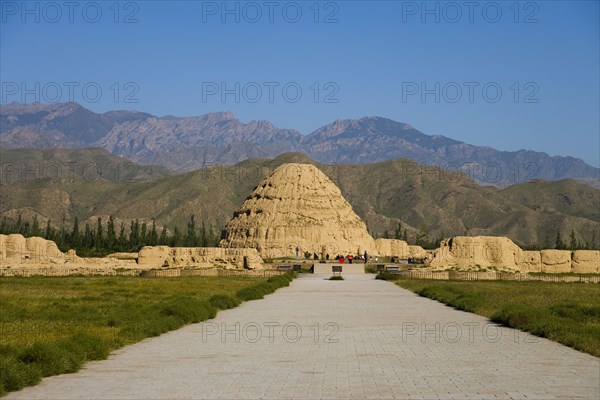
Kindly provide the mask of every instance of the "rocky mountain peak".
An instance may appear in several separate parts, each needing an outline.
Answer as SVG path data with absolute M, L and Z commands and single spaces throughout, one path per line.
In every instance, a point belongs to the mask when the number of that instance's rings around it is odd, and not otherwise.
M 577 158 L 553 156 L 532 150 L 502 151 L 483 146 L 475 146 L 439 135 L 432 136 L 421 132 L 408 124 L 377 116 L 337 120 L 303 136 L 298 130 L 277 128 L 270 121 L 261 120 L 244 123 L 234 117 L 233 112 L 215 112 L 192 117 L 156 116 L 136 111 L 111 111 L 101 114 L 95 113 L 75 103 L 53 104 L 33 103 L 29 104 L 11 103 L 0 106 L 0 145 L 8 147 L 64 147 L 68 148 L 101 147 L 113 153 L 144 164 L 159 164 L 178 171 L 190 171 L 211 163 L 233 164 L 251 158 L 275 157 L 289 151 L 302 152 L 315 160 L 327 163 L 368 163 L 408 157 L 424 165 L 437 165 L 454 170 L 467 170 L 476 181 L 487 185 L 504 186 L 540 178 L 554 180 L 569 178 L 577 179 L 597 185 L 600 170 Z

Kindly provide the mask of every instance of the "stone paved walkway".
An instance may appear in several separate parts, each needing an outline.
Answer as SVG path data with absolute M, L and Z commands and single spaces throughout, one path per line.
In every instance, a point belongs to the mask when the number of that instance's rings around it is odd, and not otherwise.
M 235 309 L 219 312 L 217 318 L 132 345 L 114 353 L 108 360 L 90 363 L 80 373 L 47 378 L 39 385 L 8 395 L 8 399 L 316 399 L 493 399 L 500 398 L 523 399 L 596 399 L 600 398 L 600 359 L 576 351 L 561 345 L 507 328 L 501 328 L 476 315 L 457 311 L 431 300 L 419 297 L 388 282 L 374 281 L 372 275 L 347 276 L 345 281 L 327 281 L 321 276 L 303 276 L 263 300 L 248 302 Z

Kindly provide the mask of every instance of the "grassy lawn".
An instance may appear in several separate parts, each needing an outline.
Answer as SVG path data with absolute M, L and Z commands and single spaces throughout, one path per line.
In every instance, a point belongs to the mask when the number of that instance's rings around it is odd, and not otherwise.
M 495 322 L 553 340 L 581 351 L 600 357 L 600 284 L 572 283 L 534 282 L 491 281 L 443 281 L 398 279 L 397 284 L 418 294 L 441 302 L 458 309 L 486 316 Z
M 219 309 L 236 307 L 241 301 L 258 299 L 280 287 L 288 285 L 293 276 L 289 274 L 270 278 L 232 277 L 188 277 L 147 279 L 135 277 L 64 277 L 0 278 L 0 395 L 38 383 L 42 377 L 77 371 L 86 361 L 104 359 L 114 349 L 179 328 L 184 325 L 213 318 Z

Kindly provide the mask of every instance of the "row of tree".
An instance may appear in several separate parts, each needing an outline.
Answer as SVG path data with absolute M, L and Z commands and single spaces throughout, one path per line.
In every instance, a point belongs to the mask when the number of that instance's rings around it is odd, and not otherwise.
M 600 249 L 600 245 L 597 241 L 596 231 L 593 231 L 589 240 L 579 240 L 574 230 L 572 230 L 568 238 L 564 238 L 559 228 L 553 240 L 551 234 L 547 232 L 543 243 L 533 244 L 522 246 L 523 249 L 528 250 L 556 249 L 559 250 L 595 250 Z
M 595 230 L 592 235 L 591 243 L 578 240 L 575 234 L 574 230 L 572 230 L 569 237 L 568 242 L 564 241 L 561 234 L 560 230 L 558 230 L 554 244 L 554 248 L 560 250 L 572 250 L 593 249 L 595 248 L 596 236 Z
M 593 232 L 589 241 L 578 240 L 574 230 L 572 230 L 567 240 L 563 237 L 559 229 L 557 230 L 556 237 L 553 241 L 546 237 L 543 244 L 534 244 L 523 246 L 524 249 L 529 250 L 554 249 L 563 250 L 574 250 L 597 249 L 600 247 L 597 243 L 596 232 Z M 383 235 L 376 235 L 375 237 L 382 237 L 388 239 L 396 239 L 403 240 L 412 245 L 418 245 L 426 249 L 433 249 L 438 247 L 441 240 L 445 238 L 443 231 L 438 238 L 431 237 L 427 228 L 422 226 L 419 231 L 415 236 L 409 236 L 406 229 L 403 229 L 400 222 L 397 228 L 393 231 L 384 230 Z
M 132 220 L 127 228 L 123 222 L 117 228 L 113 217 L 111 215 L 105 225 L 99 216 L 93 227 L 89 222 L 81 229 L 78 217 L 74 218 L 71 227 L 67 227 L 67 221 L 63 218 L 60 227 L 56 228 L 49 219 L 44 229 L 40 226 L 37 216 L 31 222 L 23 220 L 20 214 L 15 222 L 11 221 L 4 217 L 0 223 L 0 234 L 9 234 L 18 233 L 26 237 L 37 236 L 54 241 L 62 252 L 74 248 L 80 255 L 103 255 L 115 252 L 135 252 L 147 245 L 165 245 L 173 247 L 212 247 L 218 245 L 219 237 L 214 231 L 212 225 L 206 226 L 203 220 L 197 223 L 194 215 L 190 216 L 185 230 L 175 226 L 171 232 L 164 226 L 159 229 L 153 219 L 151 223 Z
M 106 224 L 99 217 L 93 227 L 87 222 L 82 230 L 77 216 L 73 219 L 72 227 L 64 218 L 59 228 L 54 227 L 49 219 L 44 229 L 40 226 L 37 216 L 30 222 L 25 220 L 19 215 L 16 221 L 11 221 L 4 217 L 0 223 L 0 234 L 7 234 L 18 233 L 26 237 L 37 236 L 54 241 L 62 252 L 72 248 L 76 250 L 78 254 L 90 256 L 96 255 L 100 256 L 114 252 L 135 252 L 147 245 L 165 245 L 173 247 L 212 247 L 218 245 L 219 237 L 211 225 L 207 227 L 203 221 L 197 222 L 194 215 L 190 217 L 184 230 L 175 225 L 171 233 L 164 225 L 159 229 L 153 219 L 150 225 L 147 221 L 132 220 L 127 228 L 122 222 L 117 229 L 113 216 L 110 216 Z M 563 237 L 559 229 L 553 243 L 546 238 L 545 244 L 524 246 L 527 250 L 553 249 L 566 250 L 591 249 L 598 248 L 595 231 L 590 241 L 579 241 L 573 229 L 567 241 Z M 392 232 L 386 231 L 382 234 L 382 238 L 403 240 L 410 244 L 418 245 L 427 249 L 437 248 L 444 237 L 443 231 L 439 238 L 431 238 L 426 227 L 421 227 L 418 233 L 414 236 L 409 237 L 406 229 L 401 224 Z
M 375 234 L 375 238 L 396 239 L 405 241 L 410 245 L 417 245 L 422 247 L 425 249 L 433 249 L 438 247 L 441 240 L 444 239 L 444 232 L 441 232 L 440 237 L 431 237 L 431 236 L 428 230 L 425 226 L 421 226 L 421 227 L 415 236 L 409 236 L 406 228 L 403 229 L 402 225 L 400 222 L 394 231 L 385 230 L 382 235 Z

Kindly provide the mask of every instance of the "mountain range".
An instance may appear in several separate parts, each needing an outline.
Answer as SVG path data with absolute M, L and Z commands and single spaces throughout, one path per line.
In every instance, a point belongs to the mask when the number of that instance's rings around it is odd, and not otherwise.
M 260 181 L 280 165 L 291 162 L 309 163 L 317 166 L 338 186 L 355 211 L 366 223 L 372 235 L 383 235 L 387 231 L 392 232 L 401 224 L 411 242 L 420 234 L 428 234 L 429 240 L 457 235 L 506 235 L 522 246 L 552 247 L 558 231 L 567 239 L 572 230 L 579 241 L 600 246 L 600 190 L 572 180 L 548 181 L 537 180 L 501 188 L 480 185 L 464 173 L 422 166 L 410 159 L 398 159 L 366 164 L 325 164 L 317 162 L 300 153 L 285 153 L 273 159 L 249 159 L 231 166 L 216 165 L 189 172 L 174 174 L 164 168 L 137 165 L 99 149 L 14 149 L 0 148 L 0 159 L 11 160 L 7 165 L 22 167 L 4 170 L 0 185 L 0 216 L 14 220 L 20 215 L 28 221 L 36 217 L 42 227 L 49 218 L 58 227 L 63 219 L 69 224 L 77 216 L 80 222 L 94 224 L 99 216 L 106 223 L 109 216 L 113 216 L 118 226 L 122 221 L 127 227 L 132 219 L 155 220 L 158 226 L 166 226 L 171 232 L 176 225 L 183 229 L 191 214 L 217 230 L 221 229 Z M 71 174 L 55 174 L 56 166 L 70 165 Z M 113 173 L 118 165 L 127 173 Z M 35 174 L 36 169 L 47 173 Z
M 502 187 L 538 179 L 550 180 L 575 179 L 600 188 L 600 170 L 575 157 L 552 156 L 531 150 L 501 151 L 488 147 L 475 146 L 442 136 L 425 134 L 407 124 L 380 117 L 340 120 L 324 126 L 307 135 L 293 129 L 278 128 L 268 121 L 240 122 L 231 112 L 218 112 L 192 117 L 156 116 L 138 111 L 110 111 L 99 115 L 76 103 L 38 104 L 9 103 L 0 106 L 0 146 L 14 148 L 30 147 L 39 148 L 83 148 L 98 147 L 138 164 L 149 165 L 160 165 L 177 172 L 185 172 L 221 164 L 230 165 L 252 158 L 271 158 L 287 152 L 300 152 L 317 161 L 327 164 L 347 164 L 370 163 L 401 158 L 409 158 L 422 165 L 438 166 L 444 169 L 465 172 L 478 183 Z

